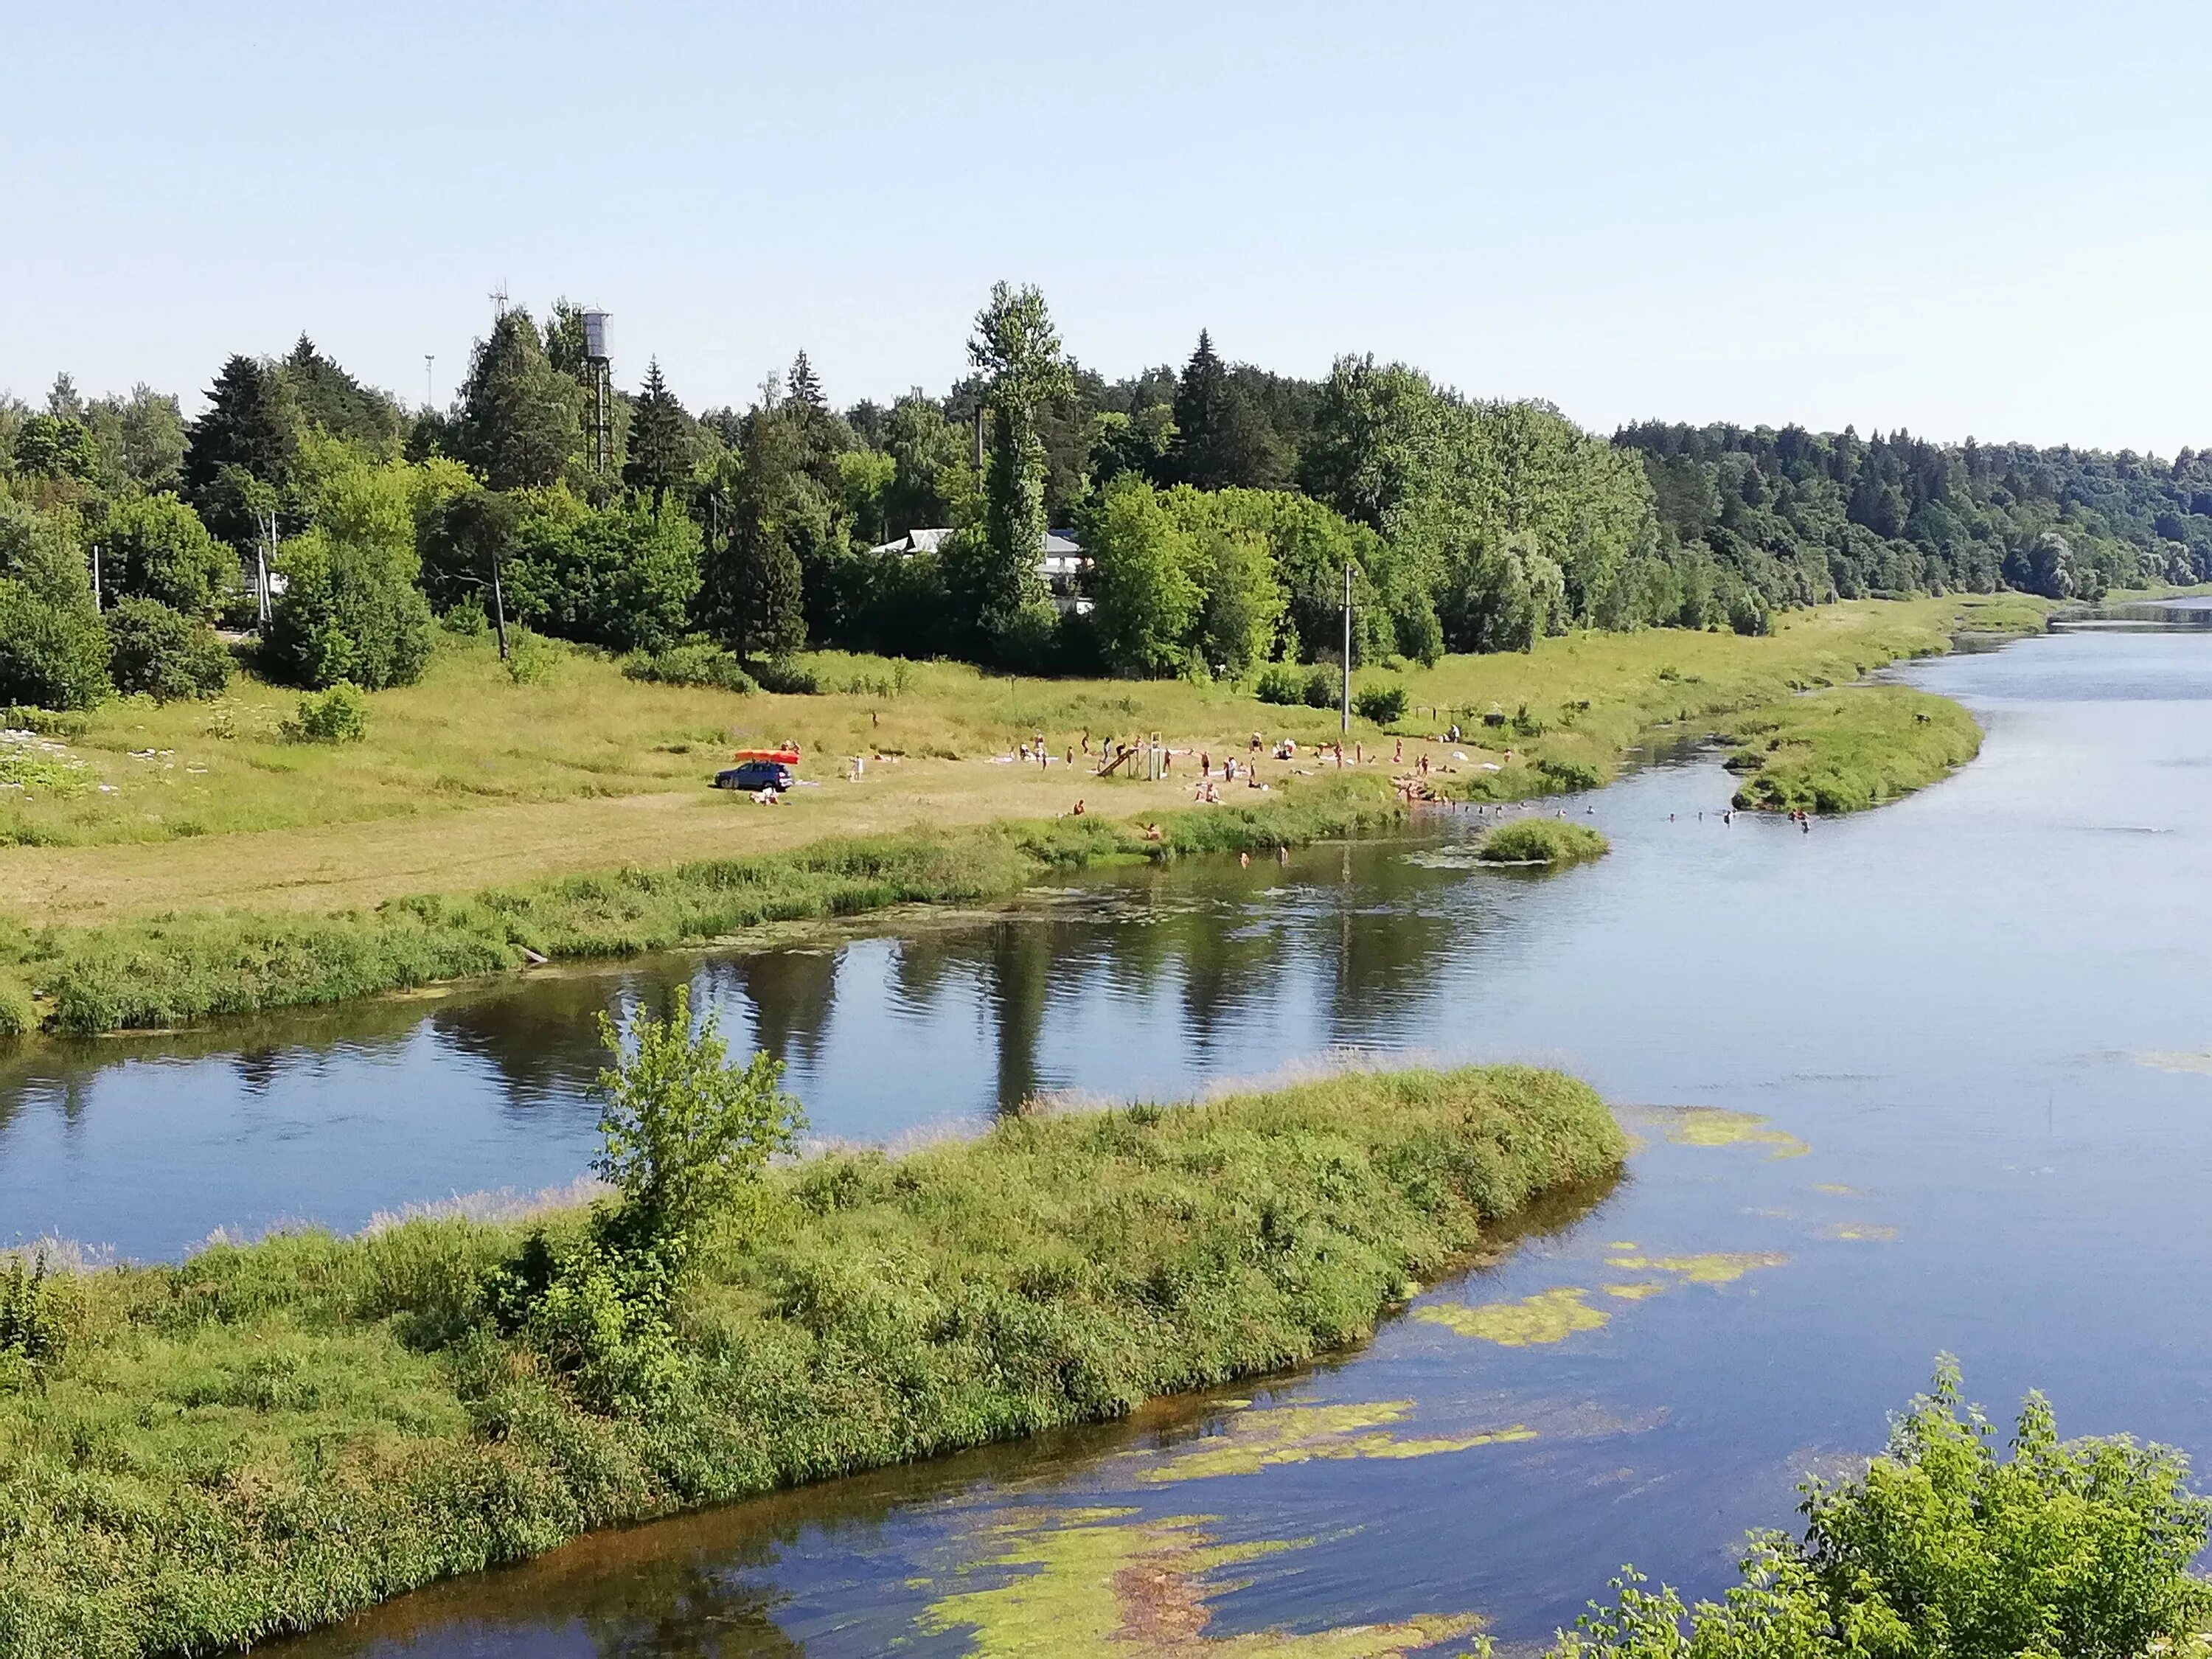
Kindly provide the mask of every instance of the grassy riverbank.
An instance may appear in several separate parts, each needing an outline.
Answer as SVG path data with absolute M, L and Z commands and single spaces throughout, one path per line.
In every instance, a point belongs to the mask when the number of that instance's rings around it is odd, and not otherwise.
M 307 1234 L 205 1252 L 173 1267 L 117 1268 L 62 1281 L 52 1296 L 64 1342 L 34 1384 L 0 1395 L 0 1650 L 16 1659 L 121 1659 L 218 1648 L 317 1623 L 438 1577 L 529 1556 L 586 1530 L 1127 1411 L 1145 1398 L 1277 1369 L 1364 1338 L 1384 1309 L 1540 1193 L 1608 1177 L 1626 1140 L 1595 1095 L 1559 1074 L 1509 1067 L 1346 1076 L 1206 1104 L 1008 1120 L 976 1142 L 939 1145 L 902 1158 L 835 1153 L 772 1174 L 736 1223 L 711 1240 L 674 1311 L 675 1382 L 649 1412 L 595 1413 L 522 1340 L 502 1336 L 490 1313 L 492 1273 L 522 1246 L 522 1227 L 422 1218 L 359 1240 Z
M 223 705 L 112 702 L 60 734 L 72 783 L 0 793 L 0 912 L 27 927 L 82 926 L 219 909 L 327 914 L 420 894 L 456 895 L 617 868 L 787 852 L 823 842 L 1054 816 L 1079 799 L 1110 817 L 1166 811 L 1190 801 L 1190 757 L 1159 783 L 1091 776 L 1082 744 L 1157 732 L 1177 750 L 1247 756 L 1253 732 L 1298 744 L 1296 761 L 1261 764 L 1271 783 L 1314 768 L 1311 745 L 1337 738 L 1335 710 L 1263 705 L 1243 686 L 1153 681 L 1004 679 L 958 665 L 823 655 L 820 696 L 749 695 L 630 681 L 606 658 L 568 651 L 544 678 L 515 683 L 482 641 L 445 641 L 421 685 L 373 695 L 366 741 L 332 747 L 282 740 L 295 696 L 241 678 Z M 1532 653 L 1447 658 L 1431 669 L 1362 669 L 1358 684 L 1401 683 L 1411 712 L 1390 731 L 1356 720 L 1346 756 L 1371 774 L 1407 770 L 1425 755 L 1433 782 L 1456 792 L 1500 799 L 1604 781 L 1656 724 L 1697 724 L 1812 686 L 1844 683 L 1895 657 L 1942 652 L 1957 631 L 2021 632 L 2041 627 L 2042 602 L 2002 595 L 1843 604 L 1777 617 L 1772 635 L 1750 638 L 1671 629 L 1547 638 Z M 705 787 L 733 744 L 797 739 L 812 787 L 770 811 Z M 994 763 L 1039 733 L 1052 766 Z M 868 757 L 864 776 L 846 775 L 852 757 Z M 1440 741 L 1455 720 L 1463 740 Z
M 1148 825 L 1092 815 L 862 840 L 832 840 L 794 852 L 563 878 L 460 896 L 422 896 L 390 901 L 372 909 L 319 916 L 219 913 L 0 936 L 0 1031 L 40 1024 L 69 1033 L 173 1027 L 221 1016 L 348 1000 L 521 966 L 533 957 L 554 960 L 614 957 L 709 941 L 768 923 L 848 915 L 904 903 L 972 903 L 1006 897 L 1055 870 L 1200 852 L 1267 851 L 1380 828 L 1404 813 L 1384 778 L 1350 774 L 1313 778 L 1257 805 L 1231 805 L 1166 814 Z
M 1726 714 L 1778 702 L 1808 689 L 1845 684 L 1895 659 L 1944 653 L 1959 634 L 2019 635 L 2042 631 L 2049 605 L 2016 593 L 1897 602 L 1859 601 L 1777 616 L 1772 635 L 1756 638 L 1656 629 L 1627 635 L 1575 635 L 1543 641 L 1534 653 L 1447 658 L 1434 669 L 1409 677 L 1418 726 L 1460 722 L 1466 741 L 1446 750 L 1446 791 L 1475 799 L 1510 799 L 1609 782 L 1631 747 L 1669 729 L 1702 736 Z
M 1533 653 L 1453 659 L 1403 674 L 1411 712 L 1389 732 L 1358 722 L 1341 769 L 1314 750 L 1336 731 L 1334 712 L 1261 704 L 1231 685 L 990 679 L 965 666 L 822 658 L 819 696 L 749 696 L 629 682 L 603 658 L 570 653 L 544 681 L 514 683 L 479 641 L 447 641 L 423 685 L 373 697 L 368 740 L 337 748 L 282 743 L 274 723 L 283 695 L 243 684 L 224 709 L 131 702 L 99 711 L 68 744 L 84 789 L 20 793 L 1 806 L 0 933 L 0 1030 L 161 1029 L 226 1014 L 337 1001 L 550 958 L 603 957 L 713 939 L 763 922 L 846 915 L 899 902 L 974 902 L 1004 896 L 1052 868 L 1175 850 L 1259 851 L 1374 827 L 1394 812 L 1389 781 L 1427 759 L 1429 787 L 1476 799 L 1509 799 L 1601 783 L 1652 727 L 1692 726 L 1906 656 L 1942 651 L 1957 631 L 2021 631 L 2041 625 L 2040 603 L 2002 595 L 1841 605 L 1781 617 L 1765 637 L 1666 630 L 1546 639 Z M 772 810 L 705 787 L 730 743 L 799 739 L 821 782 Z M 1193 753 L 1250 757 L 1253 732 L 1297 744 L 1295 759 L 1256 763 L 1272 787 L 1264 808 L 1189 808 Z M 1093 777 L 1082 763 L 1085 743 L 1157 731 L 1184 757 L 1158 782 Z M 1023 765 L 1006 756 L 1039 732 L 1054 764 Z M 868 756 L 860 776 L 834 775 L 834 757 Z M 1164 826 L 1157 842 L 1131 826 L 1133 813 Z
M 1983 733 L 1968 710 L 1951 699 L 1896 686 L 1861 686 L 1818 692 L 1751 710 L 1726 724 L 1723 733 L 1738 746 L 1726 765 L 1743 777 L 1734 804 L 1747 809 L 1834 813 L 1863 810 L 1933 783 L 1978 755 Z

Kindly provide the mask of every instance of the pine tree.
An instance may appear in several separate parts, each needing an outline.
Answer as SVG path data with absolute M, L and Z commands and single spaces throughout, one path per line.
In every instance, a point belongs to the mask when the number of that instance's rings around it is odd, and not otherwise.
M 645 385 L 635 403 L 629 439 L 629 459 L 623 471 L 623 482 L 633 490 L 651 493 L 656 512 L 662 507 L 667 489 L 682 486 L 691 476 L 694 450 L 691 420 L 667 388 L 655 358 L 649 362 Z

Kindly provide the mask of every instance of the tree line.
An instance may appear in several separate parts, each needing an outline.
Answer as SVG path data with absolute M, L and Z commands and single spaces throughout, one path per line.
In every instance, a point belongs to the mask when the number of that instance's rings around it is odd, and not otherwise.
M 1860 596 L 2002 587 L 2094 599 L 2112 585 L 2212 577 L 2212 460 L 1803 430 L 1644 424 L 1600 437 L 1542 403 L 1471 399 L 1406 365 L 1345 356 L 1318 381 L 1227 362 L 1203 331 L 1185 362 L 1109 381 L 1066 352 L 1039 292 L 1000 283 L 975 319 L 966 375 L 945 391 L 834 406 L 805 352 L 744 408 L 686 409 L 653 358 L 637 389 L 611 398 L 604 465 L 582 309 L 557 301 L 542 321 L 502 300 L 449 407 L 414 410 L 352 375 L 304 336 L 283 356 L 232 356 L 193 421 L 155 390 L 87 400 L 64 374 L 40 408 L 0 398 L 0 702 L 78 708 L 116 691 L 185 697 L 220 690 L 231 658 L 215 628 L 246 632 L 264 673 L 304 686 L 404 684 L 422 672 L 437 630 L 529 629 L 629 654 L 637 672 L 734 685 L 810 645 L 972 659 L 1022 671 L 1221 676 L 1340 655 L 1347 577 L 1356 659 L 1431 660 L 1443 652 L 1522 649 L 1567 628 L 1717 627 L 1760 632 L 1775 610 Z M 1067 531 L 1093 557 L 1082 605 L 1054 605 L 1037 566 L 1048 528 Z M 946 532 L 911 550 L 884 550 L 919 529 Z

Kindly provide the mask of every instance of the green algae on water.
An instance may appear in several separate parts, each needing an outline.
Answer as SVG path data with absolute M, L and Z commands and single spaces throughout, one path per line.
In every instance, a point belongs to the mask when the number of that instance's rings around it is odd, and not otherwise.
M 1455 1436 L 1401 1437 L 1388 1431 L 1413 1412 L 1413 1401 L 1403 1400 L 1344 1405 L 1282 1407 L 1238 1411 L 1231 1417 L 1221 1433 L 1187 1444 L 1139 1475 L 1145 1483 L 1158 1484 L 1255 1473 L 1266 1468 L 1322 1460 L 1413 1458 L 1535 1439 L 1535 1431 L 1520 1424 Z
M 1774 1147 L 1768 1158 L 1777 1159 L 1804 1156 L 1812 1149 L 1791 1133 L 1771 1127 L 1767 1119 L 1759 1115 L 1713 1107 L 1674 1108 L 1667 1138 L 1671 1143 L 1698 1147 L 1719 1147 L 1759 1144 Z
M 1669 1257 L 1625 1256 L 1607 1258 L 1608 1265 L 1633 1271 L 1663 1272 L 1678 1275 L 1684 1282 L 1716 1285 L 1733 1282 L 1753 1270 L 1785 1265 L 1789 1257 L 1775 1251 L 1746 1253 L 1716 1253 Z
M 1416 1318 L 1443 1326 L 1460 1334 L 1515 1347 L 1559 1343 L 1578 1331 L 1601 1328 L 1609 1322 L 1610 1315 L 1588 1304 L 1583 1288 L 1560 1287 L 1522 1299 L 1472 1305 L 1446 1303 L 1416 1310 Z
M 974 1659 L 1163 1659 L 1173 1654 L 1228 1659 L 1395 1659 L 1479 1631 L 1483 1621 L 1474 1614 L 1429 1614 L 1400 1621 L 1301 1633 L 1277 1630 L 1216 1638 L 1206 1634 L 1212 1615 L 1208 1599 L 1236 1586 L 1208 1578 L 1224 1568 L 1300 1547 L 1305 1540 L 1223 1544 L 1206 1529 L 1216 1517 L 1190 1515 L 1146 1521 L 1131 1509 L 1023 1510 L 994 1522 L 985 1532 L 986 1556 L 960 1571 L 963 1577 L 1002 1569 L 1018 1570 L 986 1586 L 953 1590 L 931 1603 L 918 1622 L 932 1634 L 967 1631 Z

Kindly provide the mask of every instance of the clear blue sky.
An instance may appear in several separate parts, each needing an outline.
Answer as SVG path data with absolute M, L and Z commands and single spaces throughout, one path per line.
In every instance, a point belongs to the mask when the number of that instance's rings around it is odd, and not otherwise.
M 1593 428 L 1650 415 L 2159 449 L 2212 445 L 2212 7 L 2182 4 L 1328 3 L 489 5 L 395 3 L 10 6 L 1 40 L 0 386 L 36 398 L 62 368 L 92 391 L 145 380 L 196 398 L 226 353 L 282 351 L 302 329 L 362 376 L 419 401 L 428 351 L 445 401 L 499 285 L 536 310 L 562 293 L 611 309 L 618 380 L 633 385 L 653 352 L 690 406 L 738 401 L 804 345 L 837 401 L 943 386 L 963 369 L 966 325 L 994 277 L 1041 283 L 1072 351 L 1109 376 L 1185 355 L 1202 324 L 1228 356 L 1311 375 L 1346 349 L 1406 358 L 1474 393 L 1546 396 Z

